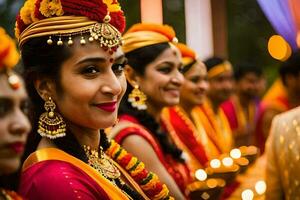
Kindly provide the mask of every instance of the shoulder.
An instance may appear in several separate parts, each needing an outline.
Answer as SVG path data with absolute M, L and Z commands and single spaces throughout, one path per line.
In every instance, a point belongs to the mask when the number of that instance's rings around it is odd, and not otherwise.
M 70 199 L 83 198 L 85 195 L 85 199 L 93 199 L 94 196 L 98 196 L 100 192 L 105 195 L 104 191 L 94 183 L 94 182 L 87 174 L 77 167 L 69 163 L 63 161 L 53 160 L 48 160 L 37 163 L 33 165 L 27 169 L 22 173 L 20 189 L 21 194 L 30 199 L 64 199 L 62 198 Z
M 300 113 L 300 107 L 296 107 L 298 108 L 295 108 L 285 112 L 279 114 L 274 117 L 273 123 L 279 124 L 281 126 L 288 124 L 290 124 L 294 123 L 300 123 L 300 121 L 299 122 L 297 121 L 300 120 Z

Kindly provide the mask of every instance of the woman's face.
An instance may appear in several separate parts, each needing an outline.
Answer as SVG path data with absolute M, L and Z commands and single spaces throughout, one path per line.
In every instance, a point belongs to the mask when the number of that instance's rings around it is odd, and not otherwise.
M 60 75 L 61 93 L 57 93 L 54 100 L 61 114 L 66 121 L 68 126 L 73 125 L 77 127 L 92 129 L 102 129 L 113 125 L 117 119 L 117 112 L 120 101 L 126 90 L 126 80 L 123 72 L 123 68 L 126 61 L 124 54 L 120 48 L 112 54 L 103 50 L 98 42 L 87 43 L 86 45 L 80 45 L 78 40 L 74 43 L 72 56 L 62 64 Z
M 140 87 L 141 91 L 145 93 L 147 97 L 147 102 L 146 100 L 148 106 L 155 106 L 160 107 L 171 106 L 175 105 L 179 103 L 180 91 L 180 87 L 183 81 L 183 76 L 179 70 L 182 66 L 180 52 L 174 47 L 168 48 L 164 51 L 152 62 L 146 66 L 144 75 L 138 77 L 138 83 Z
M 184 75 L 184 80 L 183 84 L 181 88 L 180 99 L 180 104 L 188 105 L 193 107 L 202 103 L 203 103 L 204 98 L 209 85 L 208 84 L 206 67 L 205 66 L 202 62 L 196 62 Z
M 24 147 L 26 141 L 27 135 L 31 129 L 30 123 L 27 117 L 28 105 L 28 98 L 22 81 L 21 86 L 18 90 L 12 90 L 8 83 L 6 74 L 0 72 L 0 175 L 13 173 L 17 170 L 20 165 L 20 158 L 23 153 Z

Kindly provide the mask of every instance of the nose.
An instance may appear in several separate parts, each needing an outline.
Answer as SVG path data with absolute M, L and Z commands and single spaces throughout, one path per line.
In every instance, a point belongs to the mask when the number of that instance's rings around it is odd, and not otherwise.
M 13 112 L 15 112 L 13 116 L 12 114 L 11 122 L 9 128 L 10 133 L 11 133 L 15 135 L 23 135 L 28 134 L 31 129 L 31 125 L 28 118 L 23 112 L 20 108 L 18 108 Z
M 176 84 L 177 86 L 181 86 L 183 84 L 184 78 L 183 74 L 177 70 L 173 77 L 171 79 L 172 83 Z
M 200 81 L 198 85 L 199 88 L 204 91 L 207 91 L 209 87 L 209 85 L 208 81 L 202 80 L 204 81 Z
M 121 83 L 119 79 L 116 76 L 112 70 L 108 75 L 107 73 L 107 77 L 104 81 L 104 85 L 101 87 L 101 91 L 106 94 L 109 94 L 113 96 L 119 95 L 122 91 Z

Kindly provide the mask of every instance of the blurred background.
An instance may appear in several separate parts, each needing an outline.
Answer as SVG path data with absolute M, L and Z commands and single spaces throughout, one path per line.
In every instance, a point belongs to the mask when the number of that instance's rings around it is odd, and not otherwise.
M 268 51 L 268 41 L 271 36 L 276 34 L 259 5 L 258 1 L 252 0 L 234 1 L 236 0 L 140 0 L 120 0 L 121 5 L 125 11 L 127 19 L 127 28 L 133 24 L 142 21 L 149 21 L 149 17 L 157 16 L 158 19 L 152 19 L 155 21 L 160 20 L 164 23 L 173 26 L 180 42 L 185 42 L 192 47 L 197 50 L 200 58 L 203 59 L 213 55 L 224 57 L 229 59 L 234 65 L 240 62 L 249 62 L 254 63 L 262 67 L 265 72 L 268 84 L 272 82 L 277 74 L 277 68 L 280 62 L 271 57 Z M 1 26 L 4 26 L 13 35 L 15 19 L 16 14 L 23 2 L 19 0 L 0 0 L 0 14 Z M 142 19 L 142 12 L 149 13 L 147 20 L 147 16 Z M 202 8 L 197 10 L 197 6 Z

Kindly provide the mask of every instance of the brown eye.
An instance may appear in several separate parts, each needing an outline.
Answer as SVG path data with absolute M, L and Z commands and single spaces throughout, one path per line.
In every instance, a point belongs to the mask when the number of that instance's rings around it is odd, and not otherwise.
M 117 64 L 113 64 L 112 69 L 117 76 L 122 75 L 123 71 L 124 71 L 125 63 L 115 63 Z

